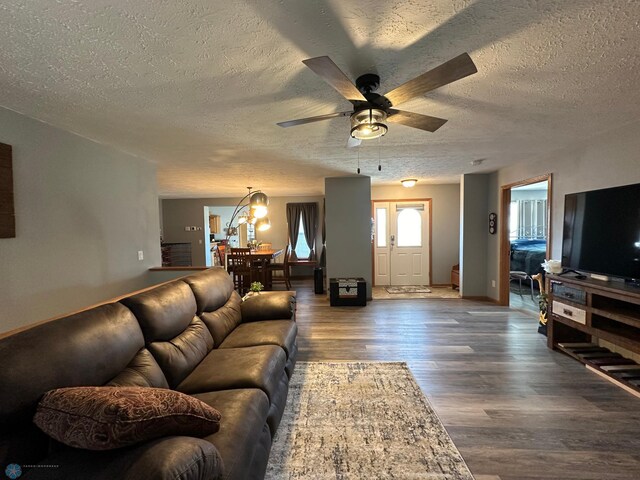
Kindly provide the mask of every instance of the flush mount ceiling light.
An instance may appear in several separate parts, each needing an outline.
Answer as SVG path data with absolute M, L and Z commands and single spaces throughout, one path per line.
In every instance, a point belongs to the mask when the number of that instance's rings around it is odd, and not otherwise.
M 385 122 L 387 118 L 387 113 L 381 109 L 369 108 L 370 109 L 361 110 L 352 114 L 350 118 L 351 122 L 351 129 L 350 133 L 353 138 L 363 140 L 377 138 L 386 134 L 388 130 L 387 126 Z
M 416 179 L 403 179 L 405 180 L 401 180 L 401 183 L 404 187 L 409 188 L 414 187 L 416 184 L 418 180 Z

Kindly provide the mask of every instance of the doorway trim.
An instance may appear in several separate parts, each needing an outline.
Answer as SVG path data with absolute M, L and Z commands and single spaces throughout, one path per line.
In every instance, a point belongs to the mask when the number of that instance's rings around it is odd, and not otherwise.
M 552 200 L 552 174 L 548 173 L 541 175 L 501 186 L 500 201 L 500 245 L 499 254 L 500 258 L 499 263 L 499 305 L 505 306 L 509 306 L 509 286 L 510 256 L 509 225 L 509 216 L 511 197 L 511 188 L 547 181 L 547 224 L 548 228 L 547 237 L 547 244 L 546 259 L 550 258 L 552 239 L 552 226 L 551 222 Z
M 429 260 L 428 264 L 429 278 L 429 285 L 432 285 L 433 280 L 432 277 L 432 246 L 433 242 L 432 227 L 432 198 L 404 198 L 400 199 L 371 199 L 371 218 L 375 219 L 375 202 L 423 202 L 428 203 L 429 208 L 428 223 L 429 246 L 428 248 Z M 371 249 L 372 269 L 372 286 L 376 286 L 375 279 L 375 231 L 372 223 Z

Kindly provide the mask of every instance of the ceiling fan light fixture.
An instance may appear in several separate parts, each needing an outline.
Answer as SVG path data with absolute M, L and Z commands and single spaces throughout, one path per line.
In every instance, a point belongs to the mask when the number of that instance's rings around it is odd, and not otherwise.
M 353 138 L 364 140 L 377 138 L 386 134 L 388 130 L 386 123 L 387 116 L 386 112 L 380 109 L 369 108 L 355 112 L 350 116 L 351 125 L 351 129 L 350 133 Z
M 418 180 L 416 179 L 405 179 L 401 180 L 402 187 L 410 188 L 415 186 Z

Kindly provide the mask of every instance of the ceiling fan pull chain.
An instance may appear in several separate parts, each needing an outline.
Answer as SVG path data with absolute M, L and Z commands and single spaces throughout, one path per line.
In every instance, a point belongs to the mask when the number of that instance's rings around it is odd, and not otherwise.
M 381 141 L 381 137 L 378 137 L 378 171 L 380 171 L 382 170 L 381 166 L 380 151 L 381 145 L 380 147 Z
M 360 169 L 360 160 L 359 149 L 357 149 L 357 174 L 360 174 L 361 170 Z

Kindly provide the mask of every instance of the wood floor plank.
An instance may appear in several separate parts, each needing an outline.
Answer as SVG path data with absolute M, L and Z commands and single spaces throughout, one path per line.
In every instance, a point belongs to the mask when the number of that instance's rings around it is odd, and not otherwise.
M 579 362 L 546 347 L 546 338 L 537 333 L 537 313 L 523 308 L 511 309 L 484 302 L 458 299 L 376 300 L 363 307 L 330 307 L 326 295 L 314 295 L 311 281 L 293 281 L 298 294 L 297 320 L 299 328 L 299 361 L 405 361 L 459 449 L 477 480 L 628 480 L 640 477 L 640 400 L 585 369 Z

